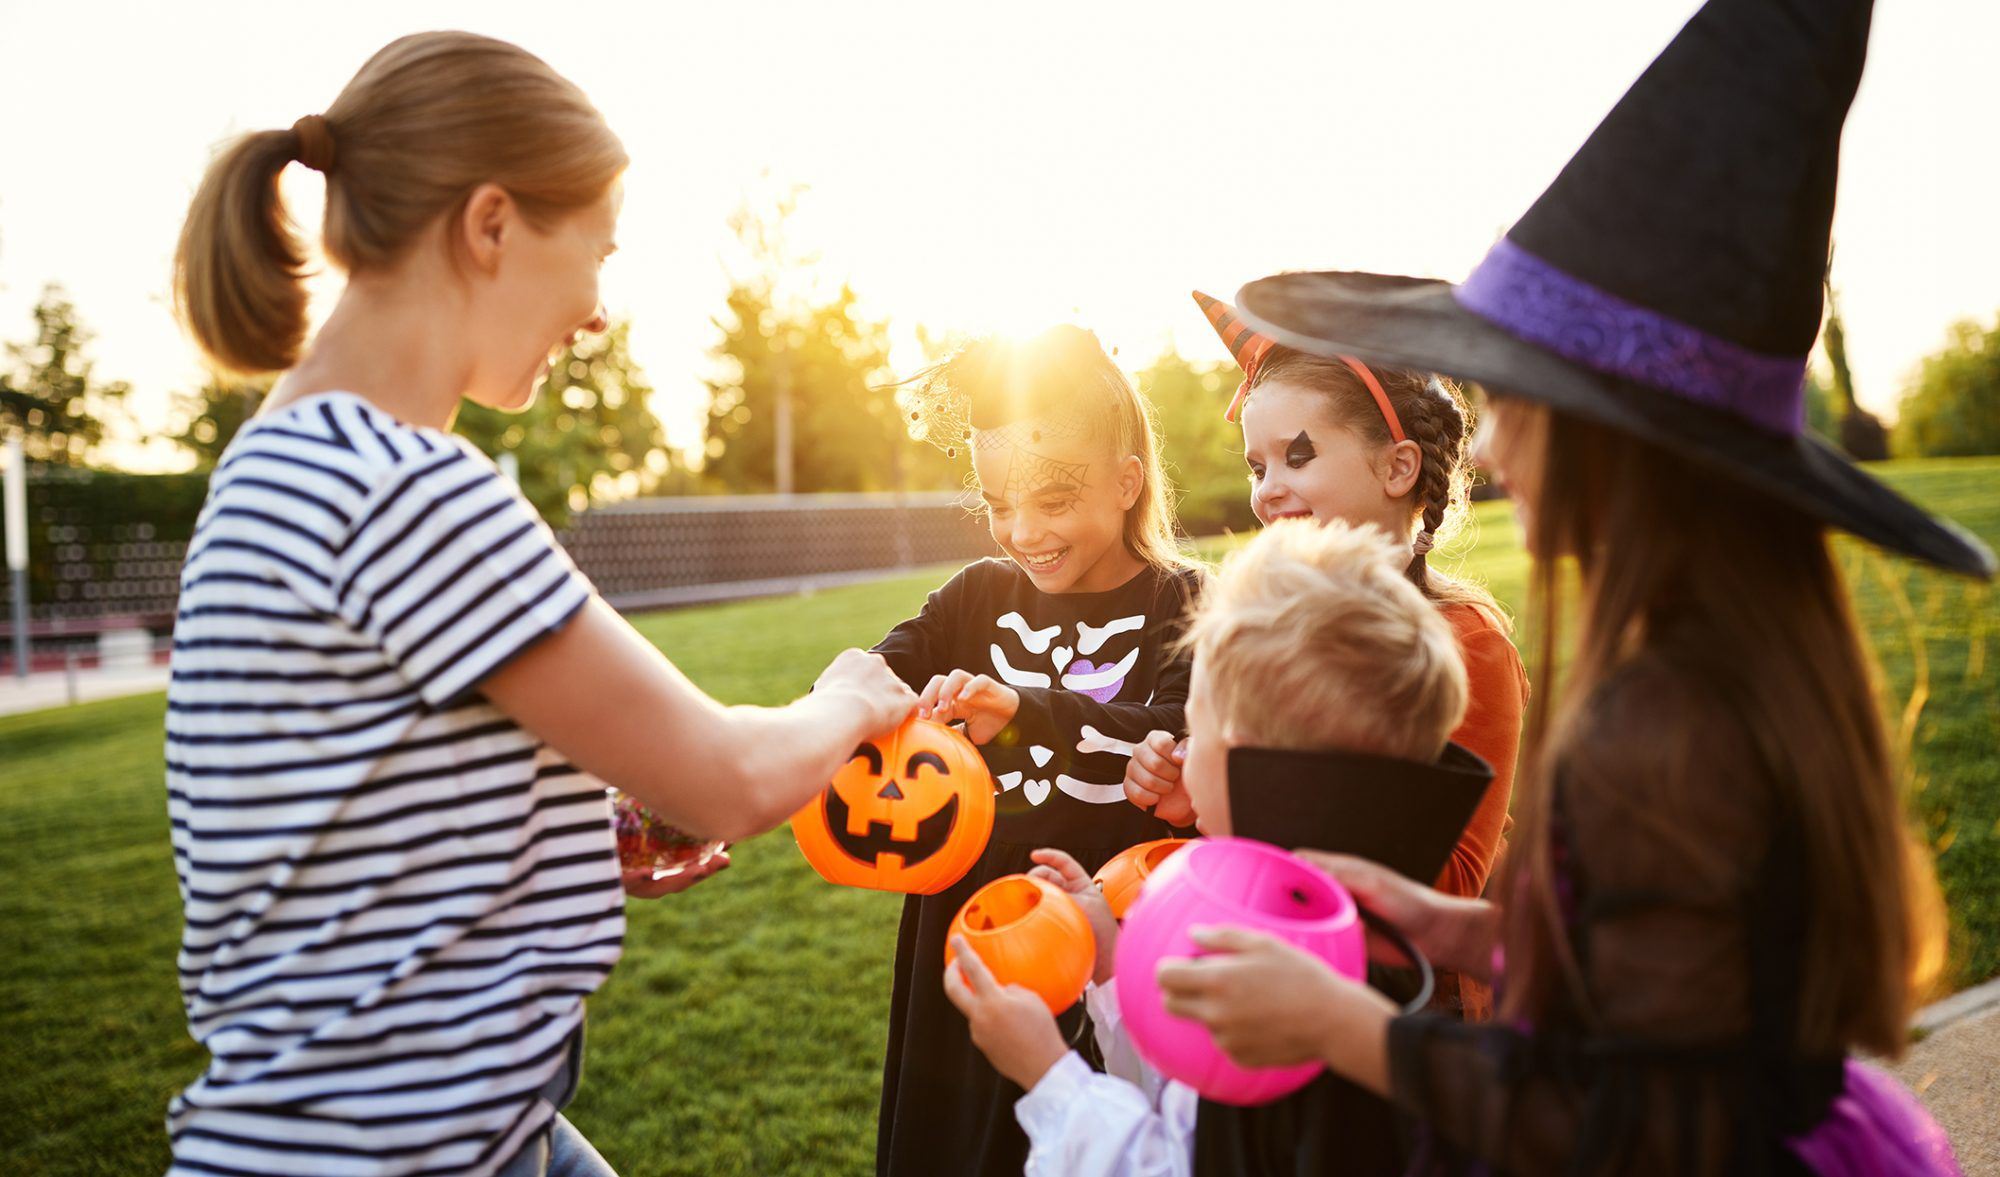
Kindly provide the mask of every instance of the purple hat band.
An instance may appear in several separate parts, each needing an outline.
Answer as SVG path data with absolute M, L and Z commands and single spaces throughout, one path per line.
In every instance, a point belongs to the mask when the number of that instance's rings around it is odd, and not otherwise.
M 1609 293 L 1568 274 L 1503 237 L 1454 294 L 1460 306 L 1513 335 L 1605 375 L 1626 379 L 1734 414 L 1766 431 L 1792 437 L 1803 430 L 1805 357 L 1778 357 L 1752 351 Z

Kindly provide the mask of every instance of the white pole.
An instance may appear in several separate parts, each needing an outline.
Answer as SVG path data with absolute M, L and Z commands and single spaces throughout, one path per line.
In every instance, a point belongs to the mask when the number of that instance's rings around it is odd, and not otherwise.
M 775 424 L 775 474 L 776 492 L 783 497 L 793 494 L 793 411 L 791 371 L 789 354 L 780 352 L 777 358 L 777 394 Z
M 24 454 L 19 435 L 7 438 L 4 454 L 4 490 L 0 495 L 6 533 L 6 560 L 12 581 L 13 615 L 13 648 L 16 679 L 26 679 L 29 651 L 27 607 L 27 577 L 28 545 Z

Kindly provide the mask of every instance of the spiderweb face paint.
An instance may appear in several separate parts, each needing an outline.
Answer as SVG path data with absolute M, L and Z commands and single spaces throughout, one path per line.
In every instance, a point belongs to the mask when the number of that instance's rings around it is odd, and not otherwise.
M 1017 450 L 1009 463 L 1006 477 L 999 496 L 1007 502 L 1015 502 L 1045 494 L 1071 494 L 1085 490 L 1088 463 L 1065 462 L 1026 450 Z

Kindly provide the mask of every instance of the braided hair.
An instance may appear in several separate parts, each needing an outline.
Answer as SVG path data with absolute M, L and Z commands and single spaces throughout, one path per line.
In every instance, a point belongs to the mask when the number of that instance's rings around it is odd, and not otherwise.
M 1447 576 L 1430 568 L 1429 552 L 1458 538 L 1469 518 L 1471 414 L 1458 387 L 1443 376 L 1407 369 L 1370 367 L 1402 425 L 1405 436 L 1419 446 L 1422 458 L 1419 474 L 1410 496 L 1417 526 L 1406 576 L 1428 597 L 1439 604 L 1458 603 L 1478 606 L 1505 628 L 1506 616 L 1490 592 L 1478 584 Z M 1341 360 L 1277 346 L 1257 366 L 1250 391 L 1276 381 L 1325 394 L 1335 422 L 1373 445 L 1387 446 L 1393 439 L 1379 407 L 1351 368 Z

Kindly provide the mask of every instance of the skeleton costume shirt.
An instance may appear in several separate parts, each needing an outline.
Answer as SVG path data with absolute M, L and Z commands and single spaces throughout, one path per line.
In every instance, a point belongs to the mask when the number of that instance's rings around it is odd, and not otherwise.
M 995 828 L 987 850 L 961 881 L 936 895 L 908 897 L 899 936 L 878 1141 L 878 1173 L 1020 1174 L 1028 1144 L 1012 1113 L 1022 1089 L 1000 1076 L 971 1042 L 966 1021 L 942 991 L 943 959 L 949 922 L 975 889 L 1001 876 L 1030 870 L 1033 849 L 1062 848 L 1092 872 L 1129 845 L 1174 834 L 1169 825 L 1129 802 L 1122 791 L 1130 745 L 1156 729 L 1182 734 L 1191 662 L 1169 651 L 1200 582 L 1198 571 L 1146 568 L 1119 588 L 1093 593 L 1044 594 L 1010 560 L 988 559 L 970 565 L 932 594 L 920 615 L 899 625 L 875 648 L 902 679 L 920 692 L 934 676 L 962 668 L 1008 683 L 1022 698 L 1014 722 L 981 749 L 999 787 Z M 1088 1041 L 1081 1002 L 1059 1019 L 1071 1040 Z

